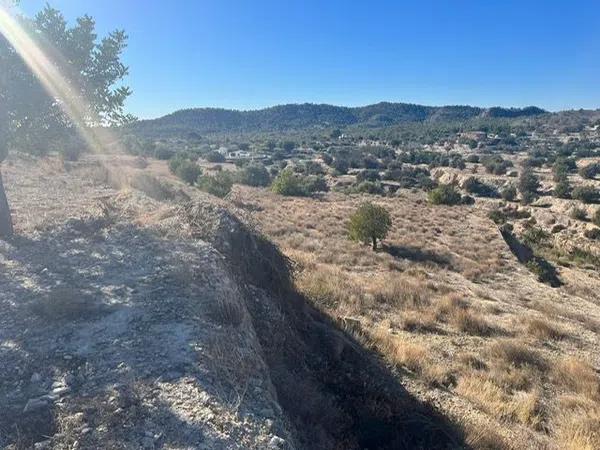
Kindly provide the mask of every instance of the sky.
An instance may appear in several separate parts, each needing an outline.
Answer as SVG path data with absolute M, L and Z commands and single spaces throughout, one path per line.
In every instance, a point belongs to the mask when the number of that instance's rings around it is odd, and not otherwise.
M 416 1 L 382 0 L 50 0 L 51 6 L 61 10 L 70 22 L 85 13 L 95 17 L 100 36 L 114 29 L 124 29 L 130 37 L 123 59 L 131 71 L 125 82 L 134 91 L 127 103 L 127 110 L 140 118 L 154 118 L 185 107 L 220 107 L 238 109 L 256 109 L 278 104 L 307 102 L 355 106 L 387 101 L 432 105 L 519 106 L 536 105 L 552 111 L 567 109 L 600 108 L 600 0 L 422 0 Z M 21 0 L 20 8 L 29 16 L 43 8 L 47 0 Z

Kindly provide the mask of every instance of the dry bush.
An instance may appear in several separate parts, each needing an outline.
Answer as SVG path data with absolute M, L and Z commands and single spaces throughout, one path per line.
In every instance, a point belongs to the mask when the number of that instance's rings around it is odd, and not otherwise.
M 583 395 L 600 400 L 599 398 L 600 392 L 600 385 L 599 378 L 595 370 L 590 366 L 584 362 L 570 356 L 559 361 L 554 366 L 552 372 L 552 380 L 557 385 Z
M 480 314 L 472 312 L 473 311 L 462 309 L 456 309 L 450 317 L 450 321 L 458 331 L 472 335 L 485 336 L 490 335 L 493 329 L 488 323 Z
M 436 314 L 439 320 L 447 320 L 450 316 L 455 314 L 459 311 L 463 311 L 468 309 L 469 305 L 463 298 L 460 294 L 455 293 L 451 293 L 442 297 L 436 304 Z
M 600 448 L 600 407 L 599 402 L 583 396 L 579 395 L 577 396 L 563 396 L 559 400 L 558 412 L 554 418 L 553 423 L 553 428 L 557 443 L 561 449 L 570 450 L 595 450 Z
M 539 428 L 543 420 L 543 417 L 539 393 L 537 391 L 527 392 L 519 391 L 512 395 L 508 394 L 485 374 L 477 373 L 463 375 L 458 381 L 456 392 L 473 402 L 480 408 L 498 419 L 506 419 L 516 421 L 535 428 Z
M 495 427 L 487 424 L 483 426 L 481 424 L 473 425 L 469 424 L 465 426 L 466 442 L 469 448 L 481 450 L 507 450 L 515 448 L 507 443 L 505 439 L 497 432 Z
M 565 334 L 554 324 L 542 319 L 530 319 L 527 323 L 526 332 L 537 339 L 542 340 L 559 340 L 565 337 Z
M 374 295 L 374 299 L 376 303 L 392 306 L 397 308 L 412 309 L 418 309 L 428 305 L 430 300 L 427 294 L 427 288 L 418 280 L 414 280 L 403 278 L 397 279 L 386 279 L 382 286 L 375 289 Z
M 411 332 L 419 332 L 423 333 L 428 332 L 438 332 L 439 330 L 434 315 L 427 311 L 419 311 L 415 312 L 406 312 L 402 317 L 402 329 Z
M 395 364 L 406 368 L 413 372 L 418 373 L 422 371 L 428 355 L 427 349 L 421 345 L 408 342 L 391 334 L 385 326 L 378 326 L 370 335 L 371 340 L 374 347 L 391 362 Z
M 523 344 L 512 340 L 498 340 L 491 345 L 488 349 L 488 355 L 496 362 L 502 362 L 507 365 L 520 368 L 526 366 L 541 368 L 545 367 L 545 362 L 540 355 Z

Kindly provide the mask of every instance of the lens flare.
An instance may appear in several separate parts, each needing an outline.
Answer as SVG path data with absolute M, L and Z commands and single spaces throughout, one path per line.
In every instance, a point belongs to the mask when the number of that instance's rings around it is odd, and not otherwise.
M 108 145 L 107 136 L 101 132 L 97 125 L 102 124 L 101 120 L 92 110 L 81 94 L 82 90 L 78 88 L 76 79 L 69 77 L 60 71 L 59 67 L 67 67 L 61 54 L 48 44 L 41 45 L 38 39 L 32 38 L 16 17 L 12 8 L 0 4 L 0 32 L 12 46 L 42 85 L 49 95 L 54 98 L 75 126 L 81 136 L 92 151 L 96 153 L 106 153 Z M 110 141 L 117 142 L 111 138 Z

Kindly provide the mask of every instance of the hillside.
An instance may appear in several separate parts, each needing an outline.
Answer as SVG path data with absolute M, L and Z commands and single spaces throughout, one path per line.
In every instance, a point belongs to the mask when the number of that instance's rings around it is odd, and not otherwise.
M 333 449 L 461 448 L 460 433 L 448 421 L 406 391 L 391 371 L 340 327 L 310 305 L 292 286 L 290 262 L 267 240 L 242 221 L 225 204 L 179 184 L 153 162 L 146 169 L 137 167 L 133 158 L 113 156 L 65 165 L 51 158 L 39 161 L 15 157 L 3 168 L 18 235 L 0 243 L 0 426 L 0 447 L 10 449 L 74 448 Z
M 347 107 L 322 104 L 295 104 L 281 105 L 259 110 L 244 111 L 210 108 L 187 109 L 178 111 L 157 119 L 140 121 L 132 125 L 132 130 L 149 135 L 164 135 L 195 131 L 201 133 L 256 132 L 279 131 L 294 129 L 304 129 L 312 127 L 341 127 L 353 125 L 359 126 L 378 127 L 409 123 L 456 121 L 482 117 L 512 118 L 533 116 L 546 113 L 538 107 L 516 108 L 483 108 L 468 106 L 447 106 L 435 107 L 411 104 L 382 102 L 377 104 L 360 107 Z

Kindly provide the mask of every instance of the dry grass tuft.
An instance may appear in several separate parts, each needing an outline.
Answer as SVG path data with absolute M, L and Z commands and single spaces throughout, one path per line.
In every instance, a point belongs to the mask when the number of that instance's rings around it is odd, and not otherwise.
M 599 378 L 595 370 L 587 364 L 573 357 L 569 357 L 561 360 L 554 366 L 552 373 L 552 381 L 556 384 L 577 393 L 596 399 L 600 399 L 600 385 Z
M 565 338 L 565 333 L 561 330 L 554 324 L 542 319 L 532 319 L 528 321 L 526 328 L 526 332 L 537 339 L 542 340 L 559 340 Z
M 456 327 L 458 331 L 472 335 L 485 336 L 489 335 L 493 330 L 486 320 L 479 314 L 468 310 L 460 309 L 454 311 L 450 318 L 450 322 Z
M 540 355 L 523 344 L 512 340 L 499 340 L 491 344 L 488 350 L 489 356 L 495 361 L 504 363 L 511 366 L 520 368 L 521 367 L 528 366 L 541 368 L 545 366 L 545 362 Z
M 559 399 L 558 413 L 554 420 L 554 428 L 557 443 L 561 449 L 570 450 L 595 450 L 600 448 L 600 407 L 599 403 L 584 396 L 579 395 L 577 396 L 564 396 Z
M 425 365 L 428 355 L 427 349 L 423 346 L 405 341 L 393 335 L 384 327 L 380 326 L 373 331 L 370 337 L 375 348 L 393 363 L 416 373 L 421 373 Z

